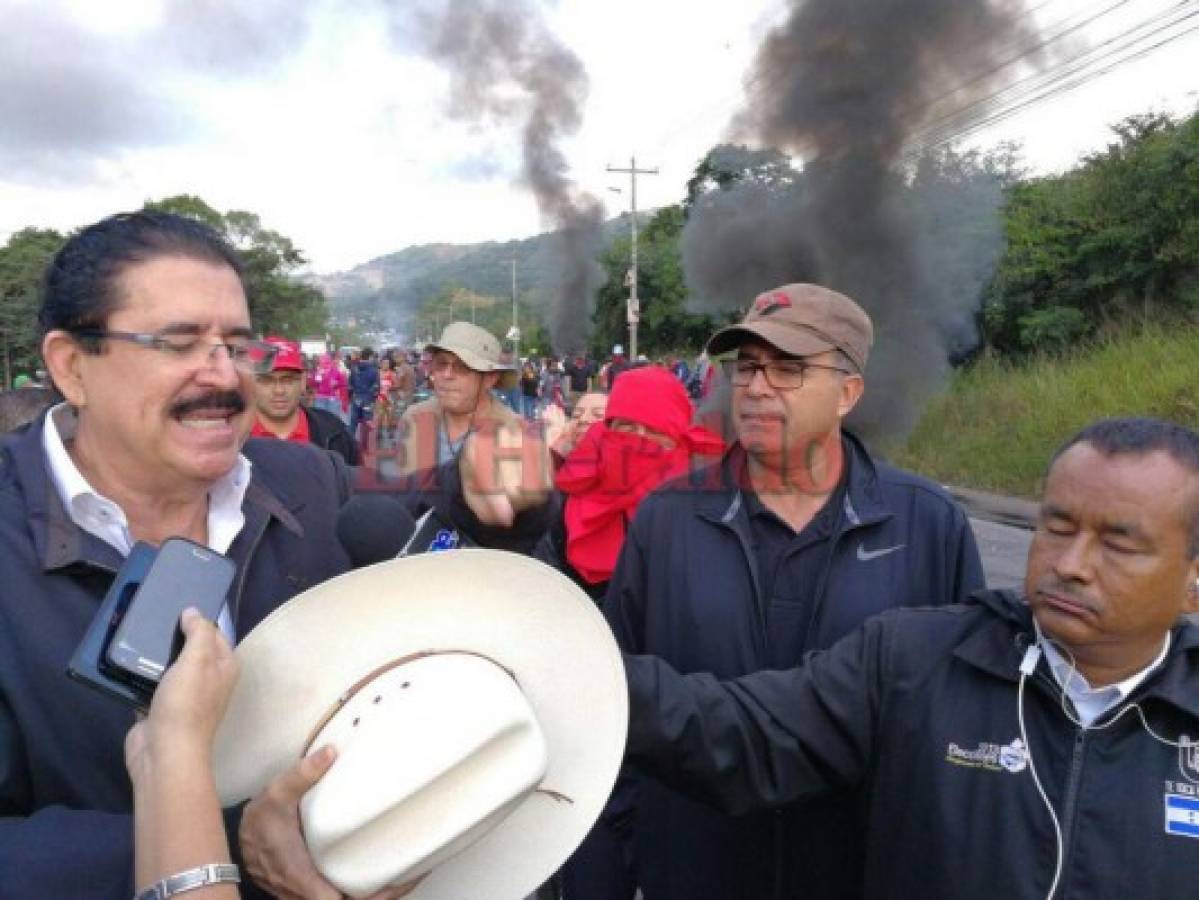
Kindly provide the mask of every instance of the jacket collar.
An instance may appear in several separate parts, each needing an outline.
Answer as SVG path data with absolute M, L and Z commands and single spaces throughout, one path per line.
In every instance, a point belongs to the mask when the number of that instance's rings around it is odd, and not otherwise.
M 998 678 L 1015 683 L 1020 680 L 1019 666 L 1027 649 L 1035 639 L 1031 610 L 1023 598 L 1013 591 L 982 590 L 976 592 L 963 602 L 984 605 L 992 614 L 984 627 L 975 631 L 955 648 L 954 655 L 965 662 Z M 1131 701 L 1155 699 L 1172 705 L 1199 719 L 1199 694 L 1194 687 L 1199 674 L 1199 623 L 1184 616 L 1173 628 L 1169 652 L 1161 667 L 1151 674 L 1132 695 Z
M 696 474 L 692 481 L 691 487 L 702 492 L 699 514 L 711 522 L 731 527 L 739 518 L 745 503 L 743 492 L 749 490 L 746 468 L 746 452 L 739 442 L 734 442 L 725 453 L 719 464 Z M 842 532 L 877 523 L 893 517 L 894 513 L 886 507 L 880 488 L 877 465 L 856 436 L 843 429 L 842 440 L 848 472 L 848 480 L 844 494 L 844 512 Z
M 125 561 L 115 549 L 79 528 L 71 520 L 49 475 L 42 440 L 46 413 L 38 420 L 6 441 L 4 448 L 12 478 L 23 495 L 35 551 L 44 571 L 51 572 L 81 566 L 115 572 Z M 303 528 L 293 512 L 297 504 L 288 505 L 260 479 L 256 469 L 252 469 L 243 507 L 246 513 L 246 524 L 242 531 L 250 529 L 255 510 L 260 510 L 262 518 L 273 517 L 298 536 L 302 536 Z

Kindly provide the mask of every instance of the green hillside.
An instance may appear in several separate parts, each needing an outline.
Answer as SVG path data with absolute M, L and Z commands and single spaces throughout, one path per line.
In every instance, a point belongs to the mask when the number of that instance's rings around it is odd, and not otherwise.
M 1160 322 L 1128 328 L 1065 353 L 1039 355 L 1017 364 L 990 356 L 957 373 L 947 393 L 932 402 L 906 443 L 886 454 L 895 462 L 943 482 L 1032 498 L 1040 492 L 1040 481 L 1053 450 L 1070 435 L 1097 418 L 1116 416 L 1155 416 L 1199 428 L 1199 325 L 1182 323 L 1174 327 Z
M 521 240 L 458 245 L 436 244 L 413 246 L 373 260 L 346 272 L 316 277 L 312 280 L 326 292 L 333 317 L 344 319 L 351 317 L 394 327 L 402 326 L 424 303 L 452 285 L 483 295 L 506 298 L 511 296 L 511 260 L 516 257 L 518 290 L 523 303 L 542 311 L 549 305 L 548 286 L 553 283 L 558 264 L 555 258 L 553 233 L 545 233 Z M 604 224 L 605 247 L 629 232 L 629 216 L 625 214 Z M 641 223 L 648 223 L 651 213 L 638 213 Z

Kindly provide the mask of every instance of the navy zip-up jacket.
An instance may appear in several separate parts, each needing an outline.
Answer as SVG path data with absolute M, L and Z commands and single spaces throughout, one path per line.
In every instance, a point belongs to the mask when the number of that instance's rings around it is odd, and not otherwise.
M 124 737 L 133 723 L 133 711 L 66 676 L 67 664 L 124 559 L 114 548 L 73 525 L 46 470 L 40 421 L 0 441 L 0 900 L 27 900 L 44 897 L 59 900 L 127 900 L 133 893 L 132 796 L 123 756 Z M 242 450 L 253 465 L 243 507 L 245 525 L 226 554 L 238 565 L 229 603 L 237 635 L 244 638 L 268 613 L 295 595 L 349 569 L 350 561 L 336 536 L 337 514 L 349 491 L 351 477 L 338 456 L 313 446 L 271 439 L 251 439 Z M 546 527 L 546 510 L 524 511 L 512 528 L 484 528 L 465 506 L 455 463 L 398 484 L 374 486 L 394 492 L 414 517 L 431 507 L 483 546 L 527 552 Z M 235 858 L 240 807 L 225 812 Z M 241 886 L 246 898 L 265 896 L 248 881 Z
M 799 665 L 805 652 L 828 647 L 872 616 L 894 607 L 949 603 L 984 585 L 981 563 L 968 518 L 941 488 L 922 478 L 874 461 L 853 435 L 842 435 L 849 465 L 841 510 L 819 573 L 806 647 L 778 647 L 784 617 L 794 611 L 771 603 L 762 594 L 745 497 L 733 474 L 742 471 L 744 451 L 735 444 L 720 466 L 651 494 L 637 510 L 603 608 L 624 651 L 659 656 L 680 672 L 707 672 L 725 680 L 763 669 Z M 860 890 L 861 836 L 852 824 L 859 798 L 849 791 L 807 806 L 735 818 L 716 812 L 651 779 L 636 778 L 632 790 L 625 781 L 605 817 L 630 838 L 635 872 L 648 900 L 721 900 L 852 897 Z
M 67 677 L 66 665 L 124 558 L 112 547 L 72 524 L 46 470 L 40 422 L 0 444 L 0 880 L 0 898 L 126 898 L 132 895 L 131 789 L 124 763 L 122 742 L 134 718 L 130 709 Z M 243 636 L 278 605 L 298 593 L 348 569 L 349 560 L 335 536 L 336 512 L 348 493 L 348 479 L 330 454 L 309 446 L 274 440 L 251 440 L 243 450 L 253 467 L 243 506 L 245 524 L 227 553 L 239 567 L 228 599 L 237 634 Z
M 1058 854 L 1053 824 L 1033 781 L 1028 754 L 1063 827 L 1062 877 L 1054 900 L 1195 897 L 1199 853 L 1199 744 L 1182 751 L 1152 738 L 1136 712 L 1109 711 L 1085 731 L 1066 717 L 1061 690 L 1041 658 L 1023 696 L 1028 745 L 1021 738 L 1016 706 L 1021 663 L 1034 636 L 1028 607 L 1012 593 L 983 591 L 967 602 L 946 607 L 896 610 L 881 615 L 828 651 L 812 655 L 800 669 L 759 673 L 722 684 L 707 674 L 681 676 L 654 657 L 626 658 L 630 692 L 629 759 L 677 787 L 733 812 L 802 801 L 848 786 L 859 786 L 865 802 L 853 825 L 865 838 L 862 896 L 868 900 L 983 898 L 1041 900 L 1048 895 Z M 1168 658 L 1130 696 L 1157 735 L 1172 741 L 1199 734 L 1199 627 L 1184 619 L 1174 628 Z

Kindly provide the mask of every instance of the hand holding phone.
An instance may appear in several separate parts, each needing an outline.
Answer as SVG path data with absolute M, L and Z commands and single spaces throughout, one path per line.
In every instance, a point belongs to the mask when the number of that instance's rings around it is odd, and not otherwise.
M 147 574 L 131 599 L 109 642 L 103 662 L 111 668 L 116 676 L 146 683 L 153 690 L 182 646 L 182 634 L 178 627 L 182 611 L 190 606 L 198 610 L 204 618 L 215 621 L 226 601 L 226 596 L 234 574 L 234 566 L 227 558 L 203 546 L 182 538 L 170 538 L 162 544 Z
M 195 607 L 203 617 L 215 622 L 224 604 L 237 567 L 230 560 L 206 547 L 182 538 L 170 538 L 157 549 L 147 543 L 136 544 L 115 579 L 70 663 L 67 675 L 144 711 L 165 671 L 183 645 L 179 622 L 183 609 Z

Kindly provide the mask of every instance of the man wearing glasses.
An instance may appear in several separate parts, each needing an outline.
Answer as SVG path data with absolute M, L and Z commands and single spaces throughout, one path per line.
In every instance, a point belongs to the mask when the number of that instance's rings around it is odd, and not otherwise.
M 432 355 L 430 370 L 434 396 L 407 409 L 401 419 L 404 453 L 398 464 L 401 474 L 445 463 L 457 458 L 468 435 L 482 428 L 519 428 L 521 419 L 501 402 L 493 392 L 502 373 L 510 368 L 501 359 L 500 342 L 488 331 L 471 323 L 452 322 L 446 326 L 437 342 L 425 347 Z
M 799 665 L 808 651 L 826 648 L 874 614 L 892 607 L 948 603 L 984 585 L 980 559 L 967 518 L 937 485 L 876 461 L 842 423 L 865 391 L 864 373 L 874 334 L 868 314 L 846 296 L 818 286 L 794 283 L 757 296 L 743 322 L 716 332 L 707 345 L 708 354 L 736 354 L 723 365 L 732 386 L 731 426 L 737 438 L 718 469 L 696 473 L 688 489 L 666 488 L 647 498 L 631 527 L 604 608 L 624 651 L 660 656 L 681 672 L 710 672 L 721 678 Z M 855 896 L 859 893 L 861 837 L 851 825 L 858 798 L 848 793 L 783 811 L 736 818 L 724 816 L 646 777 L 636 781 L 631 831 L 635 874 L 648 900 Z
M 120 705 L 66 678 L 66 664 L 133 544 L 183 536 L 229 556 L 239 569 L 218 624 L 231 640 L 244 636 L 283 601 L 350 568 L 335 531 L 338 512 L 350 489 L 349 471 L 334 454 L 284 440 L 247 440 L 254 419 L 254 378 L 269 373 L 279 348 L 254 339 L 238 254 L 201 223 L 169 214 L 140 212 L 110 217 L 72 236 L 48 266 L 39 318 L 44 361 L 64 401 L 31 426 L 0 442 L 0 868 L 0 897 L 126 898 L 132 895 L 131 794 L 121 749 L 133 718 Z M 245 859 L 244 893 L 336 899 L 340 895 L 316 873 L 299 832 L 298 799 L 325 770 L 306 759 L 242 809 L 226 811 L 231 844 Z M 502 485 L 483 499 L 461 498 L 482 519 L 499 526 L 514 505 Z

